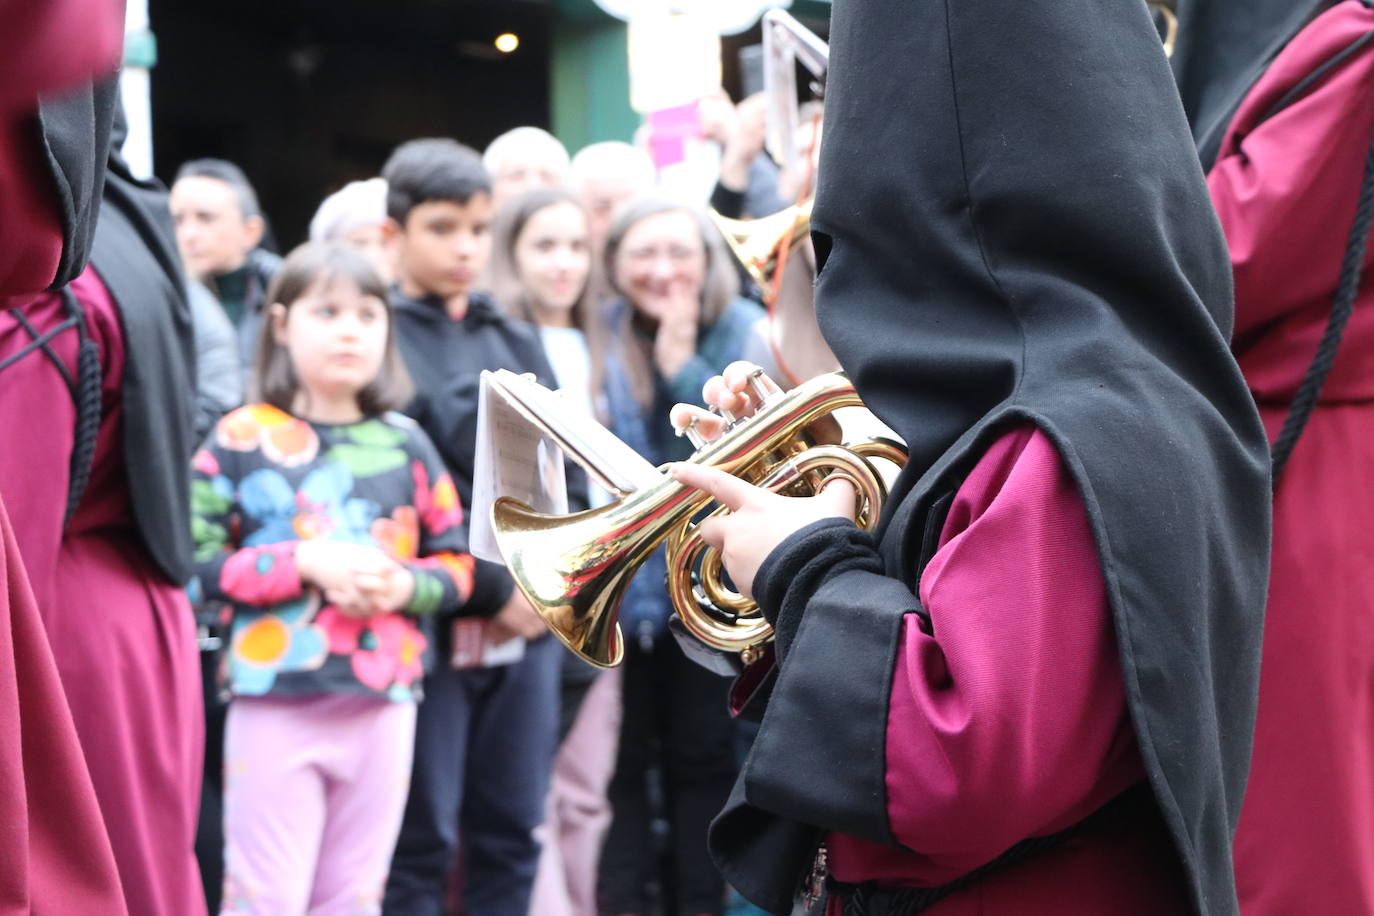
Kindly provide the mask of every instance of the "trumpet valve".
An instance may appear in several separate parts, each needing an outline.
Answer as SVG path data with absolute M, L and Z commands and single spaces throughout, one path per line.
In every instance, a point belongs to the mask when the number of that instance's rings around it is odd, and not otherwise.
M 697 418 L 693 417 L 686 427 L 679 427 L 675 429 L 675 435 L 680 438 L 685 436 L 692 442 L 694 449 L 699 450 L 706 444 L 706 439 L 696 430 L 697 422 Z
M 763 368 L 755 368 L 748 376 L 747 381 L 759 406 L 769 400 L 771 393 L 763 381 L 765 374 Z

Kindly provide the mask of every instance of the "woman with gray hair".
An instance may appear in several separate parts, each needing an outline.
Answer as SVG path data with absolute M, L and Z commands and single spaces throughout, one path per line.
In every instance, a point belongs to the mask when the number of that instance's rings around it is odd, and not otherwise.
M 603 912 L 619 915 L 649 912 L 647 886 L 656 883 L 682 916 L 721 913 L 725 889 L 707 854 L 706 833 L 710 818 L 727 797 L 734 770 L 732 724 L 727 713 L 726 680 L 690 661 L 666 631 L 667 601 L 648 614 L 649 604 L 627 605 L 620 621 L 628 635 L 623 672 L 623 719 L 616 771 L 608 793 L 615 813 L 602 857 L 601 882 Z M 699 207 L 668 197 L 653 195 L 632 199 L 617 213 L 608 234 L 603 257 L 616 299 L 610 309 L 611 336 L 625 366 L 648 432 L 651 460 L 657 463 L 689 457 L 690 441 L 676 438 L 667 419 L 671 403 L 688 396 L 699 399 L 706 380 L 739 357 L 763 310 L 739 296 L 738 276 L 722 238 Z M 670 825 L 670 851 L 662 869 L 650 828 L 657 813 Z M 647 784 L 653 769 L 662 772 L 662 812 L 655 812 Z
M 616 216 L 608 233 L 604 254 L 606 272 L 616 297 L 609 318 L 621 341 L 638 400 L 656 421 L 652 435 L 663 460 L 679 460 L 691 454 L 691 444 L 675 437 L 664 410 L 682 395 L 699 396 L 703 384 L 723 366 L 738 358 L 763 310 L 755 303 L 741 297 L 738 274 L 723 239 L 700 207 L 669 196 L 647 195 L 629 201 Z

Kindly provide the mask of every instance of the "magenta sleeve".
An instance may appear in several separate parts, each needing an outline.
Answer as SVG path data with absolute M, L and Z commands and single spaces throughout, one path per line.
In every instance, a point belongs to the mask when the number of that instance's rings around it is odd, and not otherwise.
M 993 444 L 956 493 L 935 553 L 920 579 L 919 597 L 928 619 L 907 614 L 894 667 L 885 741 L 887 812 L 894 840 L 924 859 L 921 877 L 932 884 L 950 880 L 992 859 L 1022 839 L 1053 833 L 1078 821 L 1141 778 L 1103 582 L 1086 513 L 1074 483 L 1047 436 L 1029 427 L 1006 434 Z M 871 876 L 875 851 L 861 841 L 832 840 L 835 874 L 842 875 L 862 856 Z M 913 862 L 905 856 L 902 870 L 909 878 Z
M 1344 252 L 1344 240 L 1353 221 L 1369 138 L 1374 126 L 1374 44 L 1365 44 L 1357 53 L 1341 55 L 1374 28 L 1374 10 L 1358 3 L 1342 3 L 1328 11 L 1286 47 L 1245 100 L 1229 128 L 1207 180 L 1229 247 L 1235 275 L 1237 338 L 1282 316 L 1297 303 L 1310 303 L 1325 316 Z M 1292 90 L 1315 69 L 1317 60 L 1332 64 L 1307 90 L 1292 98 Z M 1366 264 L 1374 259 L 1373 246 L 1366 253 Z
M 207 587 L 207 597 L 231 600 L 243 604 L 263 607 L 295 599 L 303 594 L 304 589 L 295 560 L 296 540 L 252 547 L 244 547 L 223 556 L 218 579 L 218 588 Z

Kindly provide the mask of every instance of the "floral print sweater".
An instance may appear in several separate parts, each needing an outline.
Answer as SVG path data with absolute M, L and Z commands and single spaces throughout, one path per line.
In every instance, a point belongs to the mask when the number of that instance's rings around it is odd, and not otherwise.
M 428 642 L 421 622 L 430 614 L 462 606 L 472 591 L 473 558 L 462 551 L 462 511 L 456 489 L 431 442 L 414 422 L 395 412 L 345 425 L 311 424 L 264 403 L 243 407 L 224 417 L 193 461 L 192 503 L 197 575 L 191 586 L 193 600 L 218 600 L 233 603 L 233 620 L 226 658 L 226 685 L 233 695 L 307 695 L 351 693 L 404 702 L 418 701 Z M 294 557 L 296 543 L 307 538 L 378 547 L 414 573 L 414 595 L 405 610 L 364 620 L 346 616 L 315 589 L 301 584 Z

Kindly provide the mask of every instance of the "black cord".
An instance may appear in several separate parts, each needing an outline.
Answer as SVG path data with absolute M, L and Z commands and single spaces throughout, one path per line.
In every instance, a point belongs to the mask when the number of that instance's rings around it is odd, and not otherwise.
M 1321 389 L 1334 363 L 1345 328 L 1352 313 L 1362 277 L 1364 257 L 1374 215 L 1374 138 L 1371 138 L 1357 208 L 1347 244 L 1331 314 L 1313 360 L 1300 384 L 1281 431 L 1272 448 L 1272 486 L 1276 490 L 1285 467 L 1317 404 Z
M 83 311 L 78 300 L 66 286 L 59 291 L 67 318 L 45 333 L 40 333 L 22 312 L 15 312 L 11 315 L 31 338 L 30 344 L 0 361 L 0 372 L 34 352 L 41 351 L 60 374 L 73 399 L 76 412 L 73 447 L 69 464 L 69 482 L 64 524 L 70 523 L 90 479 L 102 415 L 102 371 L 99 348 L 88 335 Z M 51 345 L 54 337 L 72 328 L 76 329 L 78 337 L 76 377 Z
M 0 361 L 0 372 L 18 362 L 30 353 L 41 349 L 59 369 L 69 390 L 75 395 L 74 381 L 65 365 L 51 348 L 50 342 L 64 331 L 76 326 L 76 322 L 70 319 L 66 320 L 47 332 L 40 334 L 22 313 L 14 312 L 12 316 L 31 338 L 30 342 L 18 351 Z
M 68 496 L 64 521 L 64 525 L 70 521 L 79 505 L 90 478 L 102 415 L 102 377 L 99 349 L 89 337 L 80 304 L 67 287 L 60 292 L 70 320 L 75 321 L 79 340 L 77 364 L 77 381 L 73 395 L 77 415 L 70 465 Z

